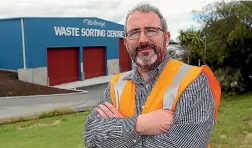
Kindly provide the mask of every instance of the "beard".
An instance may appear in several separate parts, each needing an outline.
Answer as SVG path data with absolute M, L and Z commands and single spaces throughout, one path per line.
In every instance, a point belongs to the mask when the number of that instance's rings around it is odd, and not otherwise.
M 142 71 L 150 71 L 156 69 L 162 61 L 164 56 L 163 52 L 162 54 L 162 49 L 157 47 L 155 44 L 149 43 L 141 43 L 143 44 L 139 44 L 135 49 L 130 51 L 129 54 L 134 63 L 135 67 Z M 145 52 L 145 50 L 149 50 L 149 52 Z M 142 52 L 140 55 L 139 52 Z

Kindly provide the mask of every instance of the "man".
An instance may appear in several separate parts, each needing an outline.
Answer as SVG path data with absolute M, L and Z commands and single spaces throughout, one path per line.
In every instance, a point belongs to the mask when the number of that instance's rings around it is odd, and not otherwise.
M 115 76 L 108 85 L 104 93 L 104 97 L 94 109 L 88 117 L 85 124 L 85 134 L 84 139 L 86 147 L 119 148 L 134 147 L 139 148 L 143 147 L 154 148 L 161 147 L 168 148 L 200 148 L 207 147 L 209 143 L 211 134 L 215 121 L 215 112 L 218 105 L 218 100 L 220 97 L 220 92 L 218 84 L 208 67 L 202 68 L 194 67 L 172 59 L 167 53 L 167 47 L 169 43 L 170 37 L 165 19 L 157 8 L 147 4 L 138 5 L 130 11 L 126 18 L 125 29 L 126 36 L 124 40 L 129 54 L 134 64 L 134 70 L 121 74 Z

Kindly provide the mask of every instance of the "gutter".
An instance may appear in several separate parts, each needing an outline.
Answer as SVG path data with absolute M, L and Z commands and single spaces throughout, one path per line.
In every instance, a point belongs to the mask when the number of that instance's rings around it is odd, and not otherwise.
M 25 70 L 26 68 L 26 50 L 25 41 L 24 26 L 24 20 L 25 19 L 21 18 L 21 30 L 22 40 L 22 44 L 23 58 L 23 66 Z

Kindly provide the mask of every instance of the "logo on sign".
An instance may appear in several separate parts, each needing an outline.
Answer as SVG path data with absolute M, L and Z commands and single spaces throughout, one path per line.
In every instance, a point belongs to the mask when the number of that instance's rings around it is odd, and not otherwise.
M 106 26 L 106 25 L 105 21 L 101 21 L 93 20 L 85 19 L 84 18 L 83 23 L 89 26 L 98 26 L 102 28 L 105 28 Z

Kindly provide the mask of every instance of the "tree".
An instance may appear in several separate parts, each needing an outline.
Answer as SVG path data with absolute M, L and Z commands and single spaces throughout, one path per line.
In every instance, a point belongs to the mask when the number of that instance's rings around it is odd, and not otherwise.
M 187 63 L 189 64 L 196 65 L 198 64 L 198 59 L 202 59 L 203 57 L 203 44 L 204 44 L 201 31 L 199 30 L 195 30 L 192 28 L 189 29 L 185 31 L 181 30 L 180 29 L 178 39 L 180 40 L 180 44 L 188 51 L 188 59 Z
M 202 28 L 201 32 L 204 32 L 207 46 L 207 53 L 206 57 L 208 65 L 213 68 L 220 81 L 223 89 L 225 91 L 233 93 L 238 93 L 246 91 L 252 90 L 252 80 L 250 77 L 252 74 L 252 21 L 252 1 L 234 1 L 227 3 L 222 1 L 210 4 L 209 4 L 200 11 L 198 12 L 194 12 L 196 15 L 195 19 L 202 24 Z

